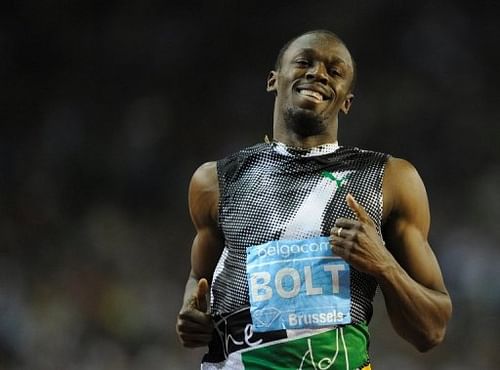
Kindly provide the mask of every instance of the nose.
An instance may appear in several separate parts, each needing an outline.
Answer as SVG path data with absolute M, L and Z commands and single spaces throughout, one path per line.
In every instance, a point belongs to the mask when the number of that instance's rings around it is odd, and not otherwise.
M 328 74 L 326 68 L 324 64 L 320 62 L 313 64 L 306 73 L 306 79 L 310 81 L 317 81 L 321 83 L 326 85 L 328 81 Z

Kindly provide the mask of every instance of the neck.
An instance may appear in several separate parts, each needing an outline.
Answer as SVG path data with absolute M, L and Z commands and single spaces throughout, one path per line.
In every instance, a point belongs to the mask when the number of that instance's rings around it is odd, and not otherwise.
M 292 135 L 283 136 L 279 135 L 275 135 L 274 140 L 284 143 L 288 146 L 307 149 L 329 143 L 333 143 L 337 141 L 337 139 L 333 137 L 329 136 L 322 136 L 322 135 L 306 137 L 299 137 Z
M 289 129 L 284 122 L 275 120 L 273 127 L 273 139 L 289 146 L 304 148 L 306 149 L 329 143 L 333 143 L 338 141 L 337 128 L 337 122 L 331 123 L 325 131 L 316 135 L 308 136 L 302 136 Z

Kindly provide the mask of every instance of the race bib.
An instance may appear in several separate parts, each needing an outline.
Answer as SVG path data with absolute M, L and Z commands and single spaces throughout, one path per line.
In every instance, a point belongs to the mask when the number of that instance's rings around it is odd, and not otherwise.
M 287 329 L 315 328 L 351 323 L 350 310 L 351 305 L 350 282 L 350 267 L 343 259 L 334 255 L 329 243 L 329 237 L 318 237 L 304 240 L 278 240 L 247 248 L 247 276 L 249 289 L 250 307 L 254 331 L 259 332 Z

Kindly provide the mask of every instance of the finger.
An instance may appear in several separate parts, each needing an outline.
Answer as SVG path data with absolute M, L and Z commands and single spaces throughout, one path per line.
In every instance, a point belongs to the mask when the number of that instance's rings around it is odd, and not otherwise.
M 186 323 L 193 323 L 199 325 L 208 326 L 212 325 L 212 321 L 210 316 L 207 314 L 197 310 L 198 309 L 192 309 L 190 310 L 181 312 L 178 317 L 181 322 Z
M 335 235 L 331 235 L 333 236 L 330 236 L 330 241 L 333 248 L 339 247 L 342 248 L 349 246 L 352 241 L 344 238 L 343 237 L 339 237 Z
M 331 231 L 331 236 L 348 240 L 353 240 L 356 234 L 354 230 L 353 232 L 353 228 L 345 227 L 333 227 Z
M 354 229 L 358 228 L 359 224 L 359 222 L 360 221 L 351 219 L 345 218 L 340 218 L 335 221 L 335 228 L 332 228 L 332 234 L 335 230 L 333 229 L 337 229 L 341 227 L 344 229 Z
M 191 341 L 189 342 L 183 342 L 184 347 L 191 348 L 202 347 L 207 345 L 210 341 L 204 342 L 206 341 Z
M 206 295 L 209 289 L 208 282 L 205 278 L 203 278 L 198 281 L 198 283 L 196 295 L 196 303 L 197 307 L 200 311 L 205 312 L 207 311 L 207 300 Z
M 208 322 L 200 323 L 192 321 L 184 320 L 180 320 L 177 324 L 177 329 L 179 333 L 183 333 L 204 334 L 208 334 L 212 333 L 213 329 L 213 326 L 211 322 Z
M 180 333 L 179 335 L 183 342 L 203 342 L 207 343 L 211 341 L 212 339 L 212 333 L 208 334 L 185 333 Z
M 342 249 L 346 247 L 346 242 L 348 241 L 344 239 L 344 238 L 332 235 L 331 237 L 330 235 L 330 243 L 334 252 L 335 252 L 339 249 Z
M 363 222 L 371 222 L 371 218 L 370 217 L 364 208 L 364 207 L 359 204 L 352 195 L 352 194 L 348 193 L 346 197 L 346 202 L 350 209 L 354 212 L 358 219 L 359 220 Z
M 349 257 L 350 255 L 353 242 L 345 239 L 334 236 L 333 236 L 329 239 L 331 240 L 332 250 L 334 254 L 345 259 Z
M 188 333 L 179 332 L 178 334 L 178 338 L 182 344 L 186 347 L 197 347 L 206 345 L 211 342 L 212 338 L 213 339 L 212 335 L 208 335 L 204 334 L 200 335 Z

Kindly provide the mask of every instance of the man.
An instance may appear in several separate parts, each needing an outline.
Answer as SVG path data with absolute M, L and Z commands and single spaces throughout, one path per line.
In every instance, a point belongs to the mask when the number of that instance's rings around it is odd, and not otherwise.
M 275 94 L 273 141 L 255 145 L 219 161 L 202 165 L 193 175 L 189 192 L 190 211 L 197 233 L 192 246 L 192 267 L 177 325 L 178 336 L 185 347 L 210 346 L 202 362 L 202 369 L 370 369 L 368 324 L 372 314 L 372 301 L 377 285 L 381 288 L 392 324 L 397 333 L 421 351 L 427 351 L 442 341 L 451 312 L 451 304 L 438 263 L 427 241 L 430 219 L 425 187 L 413 166 L 404 160 L 365 150 L 339 146 L 337 142 L 338 114 L 348 114 L 353 101 L 354 62 L 344 43 L 332 32 L 320 30 L 306 33 L 290 41 L 281 51 L 274 70 L 268 77 L 267 90 Z M 208 294 L 211 302 L 208 313 Z

